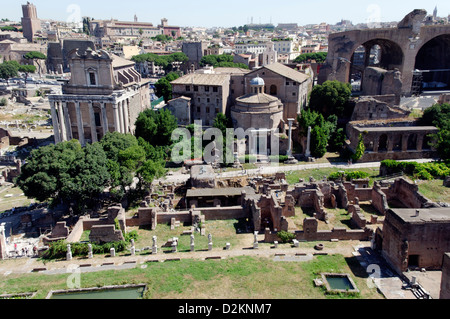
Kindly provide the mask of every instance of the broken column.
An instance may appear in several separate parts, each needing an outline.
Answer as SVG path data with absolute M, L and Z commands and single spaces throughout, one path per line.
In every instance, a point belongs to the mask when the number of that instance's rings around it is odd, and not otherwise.
M 190 236 L 191 241 L 190 244 L 190 251 L 193 252 L 195 251 L 195 242 L 194 244 L 195 238 L 193 234 Z
M 258 240 L 258 233 L 256 230 L 254 233 L 254 238 L 253 249 L 258 249 L 259 245 Z
M 66 259 L 67 261 L 71 261 L 72 260 L 72 256 L 71 245 L 69 244 L 67 244 L 67 250 Z
M 157 254 L 157 236 L 153 236 L 152 240 L 153 239 L 152 251 L 152 254 Z
M 93 253 L 92 244 L 89 243 L 88 246 L 88 258 L 91 259 L 93 258 Z
M 292 125 L 295 120 L 296 119 L 289 118 L 288 121 L 289 125 L 288 142 L 288 149 L 287 153 L 288 159 L 285 163 L 286 164 L 296 164 L 299 162 L 293 157 L 292 150 L 292 143 L 293 145 L 292 136 Z
M 136 252 L 135 244 L 134 239 L 131 239 L 131 255 L 134 256 Z
M 312 131 L 311 127 L 308 127 L 307 144 L 307 148 L 305 153 L 305 157 L 308 158 L 311 156 L 310 146 L 311 142 L 311 129 Z
M 172 241 L 172 252 L 175 253 L 177 252 L 178 238 L 176 238 L 174 237 Z
M 208 250 L 211 251 L 213 247 L 212 236 L 211 234 L 208 234 Z

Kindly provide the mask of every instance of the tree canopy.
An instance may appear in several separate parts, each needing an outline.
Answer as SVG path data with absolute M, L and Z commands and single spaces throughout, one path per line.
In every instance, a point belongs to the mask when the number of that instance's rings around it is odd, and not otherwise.
M 176 72 L 170 72 L 169 74 L 159 80 L 155 83 L 156 92 L 155 92 L 158 97 L 164 97 L 165 102 L 167 102 L 172 99 L 172 87 L 171 82 L 175 80 L 181 76 Z
M 301 63 L 315 61 L 318 63 L 324 63 L 326 60 L 327 56 L 327 52 L 318 52 L 314 53 L 305 53 L 298 56 L 293 62 L 296 63 Z
M 441 158 L 446 160 L 450 159 L 450 104 L 445 103 L 443 104 L 436 104 L 429 108 L 425 110 L 423 115 L 421 119 L 419 120 L 419 124 L 425 126 L 436 126 L 439 130 L 438 134 L 431 135 L 434 139 L 433 145 L 437 150 Z
M 246 64 L 240 63 L 234 63 L 234 57 L 231 55 L 227 54 L 224 54 L 220 55 L 208 55 L 203 57 L 200 61 L 200 65 L 203 66 L 210 65 L 214 67 L 214 68 L 221 67 L 236 67 L 240 68 L 249 69 L 249 68 Z
M 298 118 L 299 126 L 299 134 L 301 138 L 307 137 L 308 128 L 311 127 L 311 152 L 312 156 L 319 158 L 323 157 L 327 150 L 334 151 L 341 151 L 345 141 L 346 136 L 342 129 L 338 129 L 337 126 L 338 119 L 334 114 L 325 119 L 323 115 L 310 109 L 305 109 Z
M 11 78 L 12 78 L 18 75 L 18 67 L 13 63 L 11 62 L 15 62 L 18 64 L 16 61 L 7 61 L 1 64 L 0 65 L 0 78 L 1 78 L 7 81 Z
M 153 179 L 163 176 L 165 172 L 165 162 L 161 151 L 144 144 L 133 135 L 114 132 L 108 134 L 99 142 L 82 147 L 77 140 L 73 140 L 43 147 L 33 150 L 27 159 L 21 173 L 16 182 L 26 196 L 42 201 L 50 201 L 54 204 L 62 203 L 73 206 L 74 213 L 81 214 L 88 208 L 92 208 L 99 202 L 105 189 L 110 188 L 111 198 L 116 201 L 121 201 L 125 196 L 131 201 L 146 191 L 146 186 L 153 182 Z M 134 188 L 129 187 L 133 184 L 133 177 L 138 177 L 138 182 Z
M 106 154 L 99 143 L 95 143 L 82 148 L 80 144 L 77 140 L 72 140 L 67 142 L 63 142 L 56 145 L 49 145 L 33 150 L 22 169 L 21 175 L 17 179 L 17 183 L 27 197 L 34 198 L 40 201 L 52 200 L 56 203 L 60 201 L 66 204 L 73 203 L 75 212 L 81 212 L 87 207 L 92 205 L 103 191 L 111 178 L 108 172 Z
M 141 138 L 149 143 L 154 146 L 170 146 L 172 143 L 171 139 L 172 133 L 178 126 L 176 117 L 167 109 L 163 109 L 156 111 L 149 109 L 139 114 L 135 125 L 136 127 L 135 134 L 137 138 Z
M 349 109 L 347 106 L 352 93 L 350 84 L 337 81 L 327 81 L 320 85 L 316 85 L 312 90 L 309 103 L 309 107 L 313 110 L 322 114 L 326 118 L 331 115 L 336 115 L 340 118 L 349 115 L 347 111 Z

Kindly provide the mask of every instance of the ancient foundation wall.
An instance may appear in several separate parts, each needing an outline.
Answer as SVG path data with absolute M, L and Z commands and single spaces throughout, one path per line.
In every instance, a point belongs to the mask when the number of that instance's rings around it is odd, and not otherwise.
M 443 258 L 442 277 L 441 282 L 440 299 L 450 299 L 450 253 L 446 253 Z
M 335 228 L 329 231 L 322 231 L 317 229 L 318 223 L 315 218 L 305 218 L 303 226 L 304 230 L 295 232 L 296 239 L 300 241 L 320 241 L 343 240 L 351 240 L 368 241 L 372 237 L 373 231 L 368 228 L 361 230 L 348 230 L 344 228 Z M 279 239 L 276 232 L 270 231 L 270 229 L 265 229 L 265 242 L 270 243 L 270 242 L 279 241 Z

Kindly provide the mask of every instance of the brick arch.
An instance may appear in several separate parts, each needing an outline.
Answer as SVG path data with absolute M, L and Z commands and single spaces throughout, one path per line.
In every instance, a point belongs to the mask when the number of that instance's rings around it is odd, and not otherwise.
M 450 71 L 442 71 L 445 70 L 450 70 L 450 33 L 445 33 L 432 38 L 422 44 L 415 57 L 415 69 L 420 70 L 428 70 L 422 74 L 424 84 L 427 84 L 422 88 L 425 90 L 448 89 L 450 86 Z M 429 70 L 441 70 L 439 71 L 427 72 Z M 447 85 L 444 88 L 443 85 Z M 439 85 L 435 87 L 434 85 Z

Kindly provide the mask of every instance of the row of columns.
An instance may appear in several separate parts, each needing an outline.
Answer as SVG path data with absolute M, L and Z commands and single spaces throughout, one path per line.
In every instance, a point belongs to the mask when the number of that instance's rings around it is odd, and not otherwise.
M 55 138 L 55 143 L 66 141 L 73 139 L 72 125 L 68 108 L 68 101 L 51 101 L 51 113 Z M 114 130 L 120 133 L 130 133 L 130 124 L 128 108 L 129 106 L 129 100 L 124 100 L 113 104 L 114 118 Z M 83 119 L 82 113 L 79 101 L 69 101 L 75 104 L 76 122 L 79 140 L 82 145 L 86 144 Z M 93 143 L 98 141 L 96 120 L 95 120 L 94 101 L 88 101 L 89 118 L 90 120 L 89 124 L 91 131 L 91 142 Z M 109 132 L 109 127 L 106 104 L 108 102 L 100 101 L 100 120 L 103 131 L 103 136 Z

